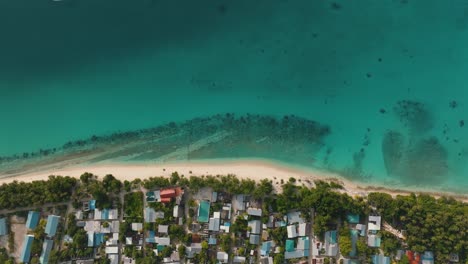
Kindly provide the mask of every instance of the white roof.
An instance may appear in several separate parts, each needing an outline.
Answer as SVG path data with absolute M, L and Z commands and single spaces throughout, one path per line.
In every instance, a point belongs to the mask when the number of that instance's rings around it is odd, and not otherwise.
M 228 254 L 225 252 L 217 252 L 217 260 L 221 261 L 222 263 L 226 263 L 228 260 Z
M 132 237 L 126 237 L 126 239 L 125 244 L 128 245 L 132 245 Z
M 118 210 L 116 209 L 111 209 L 109 210 L 108 219 L 110 220 L 114 220 L 118 219 Z
M 209 230 L 212 231 L 219 231 L 220 227 L 220 219 L 218 218 L 210 218 L 209 221 Z
M 168 231 L 168 225 L 159 225 L 158 228 L 158 233 L 166 233 L 167 235 Z
M 242 263 L 246 261 L 246 258 L 243 256 L 234 256 L 233 261 L 233 263 Z
M 214 212 L 213 214 L 213 218 L 220 218 L 220 212 Z
M 139 231 L 143 229 L 143 224 L 141 223 L 132 223 L 131 225 L 131 229 L 134 231 Z
M 155 237 L 155 240 L 157 244 L 166 246 L 170 245 L 170 238 L 168 237 Z
M 105 253 L 108 254 L 118 254 L 118 247 L 116 246 L 109 246 L 105 248 Z
M 308 223 L 301 223 L 303 224 L 299 224 L 298 231 L 298 235 L 301 236 L 306 236 L 307 224 Z
M 381 228 L 381 217 L 379 216 L 369 216 L 368 230 L 372 230 L 379 231 Z
M 177 205 L 175 205 L 173 209 L 173 217 L 179 217 L 179 206 Z
M 298 236 L 297 232 L 296 227 L 295 225 L 290 225 L 288 226 L 287 227 L 287 232 L 288 238 L 294 238 Z
M 261 229 L 261 221 L 259 220 L 253 220 L 248 222 L 248 227 L 252 228 L 251 229 L 250 233 L 255 234 L 260 234 L 262 230 Z

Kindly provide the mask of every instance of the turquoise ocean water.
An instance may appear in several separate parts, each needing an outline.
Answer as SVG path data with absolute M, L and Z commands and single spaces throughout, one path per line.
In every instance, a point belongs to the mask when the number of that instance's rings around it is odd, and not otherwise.
M 367 174 L 384 181 L 392 181 L 392 162 L 403 158 L 408 163 L 420 162 L 414 173 L 434 172 L 445 179 L 433 183 L 459 187 L 468 186 L 468 114 L 468 0 L 462 0 L 359 0 L 355 1 L 295 0 L 209 0 L 203 1 L 167 0 L 64 0 L 60 2 L 48 1 L 0 0 L 0 155 L 8 155 L 61 145 L 67 141 L 100 134 L 150 127 L 172 121 L 179 121 L 220 113 L 285 115 L 292 114 L 330 125 L 332 133 L 326 138 L 330 167 L 342 168 L 357 162 Z M 395 144 L 406 151 L 395 153 Z

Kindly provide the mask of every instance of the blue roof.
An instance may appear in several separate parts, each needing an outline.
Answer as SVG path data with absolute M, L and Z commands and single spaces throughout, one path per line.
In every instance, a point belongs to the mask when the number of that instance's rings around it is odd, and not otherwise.
M 103 209 L 102 212 L 101 218 L 104 220 L 108 220 L 109 218 L 109 209 Z
M 95 210 L 96 206 L 95 207 L 96 203 L 96 200 L 90 200 L 89 203 L 89 209 L 91 210 Z
M 45 232 L 49 237 L 55 236 L 57 230 L 58 224 L 60 217 L 55 215 L 49 215 L 47 221 Z
M 216 245 L 217 243 L 217 239 L 215 238 L 210 237 L 208 241 L 208 244 L 211 245 Z
M 353 257 L 356 256 L 357 252 L 357 243 L 358 235 L 358 231 L 353 229 L 352 231 L 351 229 L 351 235 L 352 249 L 349 255 L 349 256 Z
M 372 263 L 375 264 L 390 264 L 390 258 L 388 256 L 378 255 L 373 255 L 372 258 Z
M 104 234 L 102 233 L 95 233 L 94 246 L 98 246 L 102 244 L 103 242 L 104 244 Z
M 261 255 L 264 256 L 268 255 L 270 251 L 271 247 L 271 241 L 266 241 L 268 242 L 263 242 L 262 244 L 261 251 Z
M 1 218 L 0 221 L 0 236 L 2 235 L 6 235 L 8 230 L 6 224 L 6 218 Z
M 25 236 L 20 258 L 20 262 L 25 262 L 25 263 L 29 262 L 31 253 L 31 248 L 34 238 L 34 236 L 32 235 L 25 235 Z
M 347 221 L 352 224 L 358 224 L 360 219 L 360 218 L 359 214 L 348 214 L 347 217 Z
M 35 229 L 38 224 L 40 215 L 39 212 L 33 211 L 29 211 L 27 220 L 26 225 L 27 228 L 30 229 Z
M 43 264 L 48 264 L 50 253 L 52 249 L 53 245 L 53 240 L 47 239 L 46 238 L 43 244 L 42 250 L 40 258 L 40 263 Z

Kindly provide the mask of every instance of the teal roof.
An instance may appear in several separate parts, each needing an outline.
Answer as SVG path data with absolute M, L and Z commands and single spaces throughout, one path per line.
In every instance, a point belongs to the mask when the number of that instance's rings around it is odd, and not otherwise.
M 31 248 L 34 238 L 34 236 L 30 235 L 25 235 L 22 249 L 20 258 L 20 262 L 28 263 L 30 259 L 31 252 Z
M 327 231 L 325 234 L 325 240 L 329 242 L 328 243 L 332 244 L 336 244 L 337 242 L 337 231 L 335 230 L 333 231 Z
M 210 205 L 211 204 L 207 201 L 204 200 L 200 202 L 198 213 L 198 222 L 202 222 L 205 223 L 209 222 Z
M 40 216 L 39 212 L 33 211 L 29 211 L 27 220 L 26 225 L 27 228 L 30 229 L 35 229 L 37 227 L 39 220 Z
M 262 244 L 261 251 L 261 255 L 264 256 L 268 255 L 270 251 L 272 243 L 270 242 L 272 241 L 266 241 L 268 242 L 263 242 Z
M 360 219 L 360 216 L 357 214 L 348 214 L 347 217 L 347 221 L 352 224 L 358 224 Z
M 286 250 L 287 252 L 291 252 L 294 251 L 295 247 L 294 242 L 294 240 L 288 240 L 290 239 L 286 240 Z
M 0 236 L 5 235 L 6 235 L 8 230 L 6 224 L 6 218 L 1 218 L 0 221 Z
M 49 215 L 47 221 L 45 232 L 49 237 L 55 236 L 57 230 L 58 224 L 60 217 L 55 215 Z
M 53 240 L 47 239 L 46 239 L 43 244 L 42 250 L 40 258 L 40 263 L 43 264 L 47 264 L 49 263 L 49 259 L 50 253 L 52 249 L 53 245 Z

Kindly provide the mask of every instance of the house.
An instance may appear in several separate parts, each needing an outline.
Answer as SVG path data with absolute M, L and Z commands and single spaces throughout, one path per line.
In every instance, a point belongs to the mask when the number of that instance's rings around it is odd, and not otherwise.
M 425 251 L 421 257 L 422 264 L 434 264 L 434 257 L 433 252 L 429 251 Z
M 202 200 L 199 205 L 198 214 L 198 222 L 204 223 L 208 223 L 209 222 L 210 204 L 208 201 L 204 200 Z
M 388 264 L 392 263 L 390 261 L 390 257 L 382 255 L 374 255 L 370 258 L 372 259 L 372 264 Z
M 260 260 L 260 264 L 273 264 L 273 258 L 271 257 L 261 257 Z
M 175 205 L 173 209 L 173 216 L 174 218 L 182 216 L 182 210 L 181 210 L 179 205 Z
M 118 244 L 119 236 L 119 234 L 117 233 L 113 233 L 111 238 L 110 236 L 107 242 L 106 240 L 106 244 L 107 246 L 116 245 Z
M 230 229 L 230 224 L 229 222 L 225 222 L 224 224 L 220 226 L 220 230 L 224 231 L 225 233 L 229 233 Z
M 246 258 L 243 256 L 234 256 L 233 259 L 233 263 L 244 263 L 246 262 Z
M 327 231 L 325 234 L 325 241 L 324 246 L 325 254 L 323 255 L 330 256 L 336 256 L 338 252 L 337 235 L 337 231 L 335 230 L 333 231 Z
M 214 218 L 210 218 L 209 222 L 209 226 L 208 230 L 210 231 L 219 232 L 220 228 L 220 218 L 216 218 L 212 217 Z
M 369 234 L 368 237 L 368 246 L 371 247 L 380 247 L 381 243 L 381 237 L 378 235 L 373 234 Z
M 155 242 L 159 245 L 165 246 L 169 246 L 170 244 L 170 238 L 168 237 L 155 237 Z
M 83 218 L 83 211 L 81 210 L 79 210 L 75 212 L 75 216 L 76 220 L 82 220 Z
M 260 243 L 260 235 L 256 234 L 250 234 L 249 241 L 249 243 L 255 245 L 259 245 Z
M 153 231 L 149 231 L 149 234 L 147 238 L 146 237 L 146 242 L 149 243 L 156 243 L 155 236 L 155 232 Z
M 202 249 L 201 244 L 202 243 L 193 243 L 188 247 L 186 249 L 186 255 L 189 259 L 194 257 L 195 255 L 200 253 Z
M 245 203 L 244 198 L 246 197 L 242 194 L 236 194 L 238 195 L 234 195 L 232 202 L 234 209 L 240 211 L 244 211 L 245 209 Z
M 380 231 L 381 227 L 381 217 L 379 216 L 369 216 L 368 226 L 368 230 L 371 231 Z
M 144 210 L 144 218 L 145 222 L 149 223 L 153 223 L 156 222 L 156 213 L 154 209 L 149 207 L 146 207 Z
M 8 233 L 8 229 L 6 223 L 6 218 L 0 218 L 0 236 L 7 235 Z
M 158 225 L 158 233 L 163 234 L 168 234 L 168 230 L 169 226 L 167 225 Z
M 228 261 L 228 254 L 225 252 L 217 252 L 217 260 L 221 262 L 222 263 L 227 263 Z
M 57 229 L 60 216 L 53 215 L 49 215 L 47 219 L 47 223 L 45 229 L 45 233 L 50 237 L 51 237 L 55 236 Z
M 132 223 L 131 226 L 132 231 L 141 232 L 139 231 L 143 230 L 143 224 L 141 223 Z
M 229 203 L 225 204 L 222 208 L 222 213 L 223 217 L 221 218 L 229 220 L 231 217 L 231 205 L 232 204 Z
M 284 253 L 285 259 L 292 259 L 297 258 L 308 257 L 310 253 L 310 242 L 308 237 L 302 237 L 297 240 L 297 246 L 298 247 L 294 248 L 294 240 L 286 240 L 286 250 Z
M 119 258 L 118 254 L 108 254 L 108 258 L 110 262 L 110 264 L 119 264 L 118 260 Z
M 217 244 L 217 240 L 215 236 L 211 235 L 208 240 L 208 245 L 215 245 Z
M 260 249 L 261 256 L 268 256 L 270 254 L 271 248 L 275 246 L 275 245 L 274 241 L 267 241 L 262 243 L 261 250 Z
M 360 220 L 360 218 L 359 214 L 348 214 L 347 216 L 347 220 L 349 224 L 359 224 Z
M 308 227 L 308 224 L 306 223 L 301 223 L 303 224 L 299 224 L 298 229 L 298 236 L 302 237 L 303 236 L 307 236 L 310 231 Z
M 262 215 L 262 209 L 258 208 L 254 208 L 250 207 L 247 210 L 247 214 L 253 216 L 257 216 L 261 217 Z
M 253 220 L 248 222 L 248 226 L 250 229 L 250 234 L 260 234 L 262 230 L 261 227 L 261 221 L 259 220 Z
M 146 197 L 146 201 L 149 202 L 154 202 L 156 201 L 155 192 L 153 191 L 149 191 L 145 193 Z
M 301 213 L 298 211 L 292 211 L 287 214 L 287 221 L 289 225 L 295 224 L 296 223 L 300 224 L 305 223 L 305 220 L 301 217 Z
M 34 237 L 33 235 L 25 235 L 24 240 L 22 247 L 20 258 L 20 262 L 28 263 L 30 259 L 32 243 L 33 243 Z
M 88 247 L 94 247 L 95 244 L 94 239 L 94 232 L 90 231 L 91 232 L 87 232 L 88 242 Z
M 50 253 L 53 247 L 53 240 L 49 239 L 45 239 L 43 244 L 42 251 L 40 257 L 40 263 L 43 264 L 47 264 L 49 263 L 49 259 Z
M 109 246 L 105 248 L 105 253 L 108 254 L 118 254 L 118 247 L 116 246 Z
M 26 228 L 31 229 L 31 230 L 36 228 L 39 222 L 40 214 L 39 212 L 33 211 L 29 211 L 26 223 Z
M 366 225 L 358 224 L 356 226 L 356 230 L 360 231 L 359 232 L 360 237 L 361 236 L 365 236 L 366 234 Z
M 287 227 L 287 232 L 288 238 L 294 238 L 298 236 L 297 231 L 297 227 L 294 225 L 290 225 L 288 226 Z
M 96 208 L 96 200 L 90 200 L 89 203 L 88 209 L 89 208 L 88 210 L 95 210 Z

